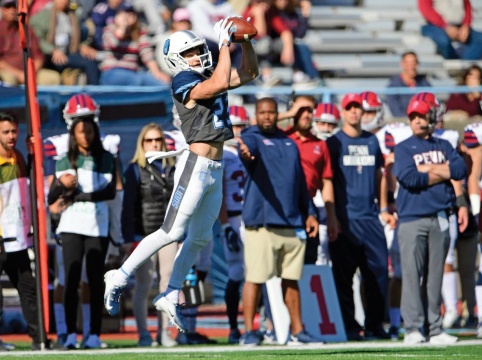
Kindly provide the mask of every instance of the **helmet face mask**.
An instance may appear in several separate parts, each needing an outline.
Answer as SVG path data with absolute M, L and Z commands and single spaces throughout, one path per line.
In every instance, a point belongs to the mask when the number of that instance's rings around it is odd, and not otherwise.
M 64 108 L 63 113 L 64 119 L 67 125 L 67 129 L 70 130 L 74 122 L 85 119 L 90 119 L 97 124 L 99 121 L 100 108 L 98 104 L 88 95 L 84 94 L 79 94 L 71 97 L 67 102 Z
M 193 70 L 197 72 L 202 73 L 208 68 L 212 67 L 212 57 L 205 40 L 200 37 L 190 30 L 182 30 L 173 34 L 165 41 L 163 49 L 164 58 L 169 68 L 174 74 L 184 70 Z M 199 48 L 199 54 L 188 58 L 183 57 L 187 51 L 196 49 Z M 194 63 L 200 64 L 195 66 L 189 65 Z
M 229 114 L 233 132 L 235 137 L 239 137 L 242 130 L 249 126 L 249 116 L 246 110 L 243 106 L 238 106 L 234 105 L 229 107 Z M 234 143 L 238 144 L 237 139 L 232 139 L 225 142 L 225 144 L 233 146 Z
M 327 103 L 319 103 L 315 109 L 313 117 L 312 130 L 316 136 L 320 139 L 325 140 L 337 132 L 336 130 L 339 126 L 341 117 L 338 109 L 335 104 Z M 325 126 L 325 128 L 331 127 L 334 130 L 323 130 L 318 127 L 318 123 L 332 124 L 329 126 Z
M 371 131 L 375 129 L 383 126 L 384 122 L 384 117 L 383 104 L 381 100 L 377 94 L 371 91 L 361 92 L 360 96 L 362 99 L 362 107 L 365 114 L 362 115 L 361 128 L 366 131 Z M 368 117 L 372 115 L 373 113 L 373 117 Z

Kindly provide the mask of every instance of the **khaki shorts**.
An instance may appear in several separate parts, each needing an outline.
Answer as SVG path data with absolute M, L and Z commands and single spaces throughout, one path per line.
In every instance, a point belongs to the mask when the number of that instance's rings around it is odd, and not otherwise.
M 284 279 L 291 280 L 299 280 L 302 275 L 306 242 L 305 240 L 301 240 L 296 236 L 294 228 L 266 228 L 262 227 L 257 229 L 245 229 L 245 239 L 244 250 L 246 269 L 246 281 L 259 284 L 265 282 L 274 276 L 278 276 Z

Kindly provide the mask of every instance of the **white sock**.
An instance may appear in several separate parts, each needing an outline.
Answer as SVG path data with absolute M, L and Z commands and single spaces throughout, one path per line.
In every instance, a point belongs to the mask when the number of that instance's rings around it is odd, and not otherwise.
M 181 248 L 178 252 L 174 263 L 172 273 L 169 282 L 169 287 L 172 289 L 181 289 L 186 276 L 192 267 L 196 260 L 201 250 L 205 247 L 207 243 L 200 244 L 196 242 L 188 237 L 183 243 Z
M 67 329 L 65 315 L 65 311 L 63 303 L 54 303 L 54 311 L 56 326 L 56 330 L 58 335 L 63 334 L 67 334 Z
M 482 322 L 482 285 L 478 285 L 475 287 L 476 299 L 477 306 L 478 312 L 478 321 L 481 322 Z
M 87 337 L 89 335 L 90 331 L 91 310 L 89 303 L 83 303 L 81 304 L 82 312 L 82 321 L 83 337 Z
M 401 319 L 401 312 L 400 308 L 389 307 L 390 326 L 395 326 L 398 328 L 400 327 Z
M 168 286 L 168 288 L 166 291 L 166 296 L 165 296 L 170 302 L 177 303 L 179 302 L 179 296 L 180 290 L 176 289 L 170 289 Z
M 458 300 L 457 291 L 457 281 L 455 272 L 445 272 L 443 275 L 442 290 L 442 294 L 444 302 L 445 311 L 453 311 L 457 312 L 457 304 Z
M 114 279 L 114 284 L 117 286 L 126 286 L 128 278 L 135 270 L 159 250 L 163 247 L 173 242 L 175 242 L 161 229 L 158 230 L 145 237 L 127 259 L 119 270 L 115 272 Z

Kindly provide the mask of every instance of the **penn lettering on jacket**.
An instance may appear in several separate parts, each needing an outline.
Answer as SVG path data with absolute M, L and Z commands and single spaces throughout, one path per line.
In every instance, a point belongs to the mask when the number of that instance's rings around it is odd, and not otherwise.
M 414 154 L 413 156 L 414 162 L 415 160 L 416 165 L 425 164 L 441 164 L 446 162 L 446 157 L 444 152 L 438 150 L 434 150 L 432 151 L 424 152 L 420 154 Z

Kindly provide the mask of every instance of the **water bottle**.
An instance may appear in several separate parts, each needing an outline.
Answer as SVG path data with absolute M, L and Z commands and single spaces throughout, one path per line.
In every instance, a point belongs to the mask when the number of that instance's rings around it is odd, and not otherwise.
M 194 270 L 194 269 L 191 268 L 189 272 L 186 276 L 185 281 L 187 286 L 191 286 L 192 287 L 196 286 L 197 280 L 197 276 Z

